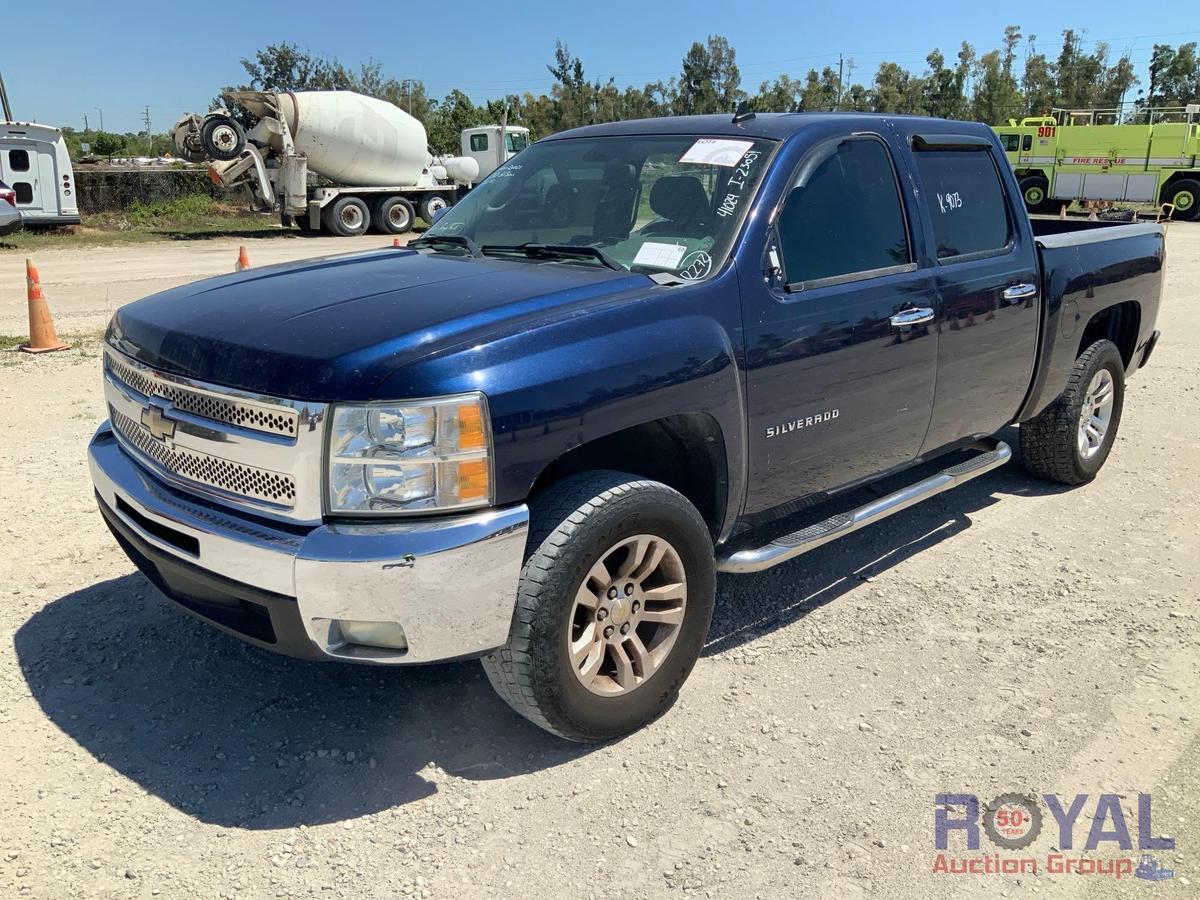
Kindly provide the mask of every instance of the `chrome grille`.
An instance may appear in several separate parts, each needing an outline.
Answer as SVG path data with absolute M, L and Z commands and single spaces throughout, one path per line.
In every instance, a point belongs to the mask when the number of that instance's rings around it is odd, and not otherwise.
M 143 454 L 171 473 L 223 491 L 290 508 L 296 503 L 296 483 L 292 477 L 167 444 L 156 439 L 140 424 L 110 405 L 110 417 L 116 431 Z
M 105 354 L 105 364 L 110 375 L 143 396 L 164 398 L 179 410 L 220 422 L 251 430 L 292 437 L 297 435 L 298 417 L 295 409 L 256 404 L 240 398 L 234 399 L 219 397 L 203 391 L 188 388 L 156 376 L 151 370 L 138 367 L 123 360 L 109 352 Z

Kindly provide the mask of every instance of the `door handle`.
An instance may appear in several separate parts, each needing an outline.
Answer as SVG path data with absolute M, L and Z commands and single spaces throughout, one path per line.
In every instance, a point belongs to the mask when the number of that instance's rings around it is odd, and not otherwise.
M 930 308 L 917 308 L 904 310 L 890 317 L 890 323 L 894 326 L 909 326 L 923 324 L 933 321 L 934 317 L 934 310 Z
M 1012 301 L 1027 298 L 1035 295 L 1039 292 L 1037 286 L 1033 284 L 1023 283 L 1010 286 L 1004 289 L 1002 296 L 1005 300 Z

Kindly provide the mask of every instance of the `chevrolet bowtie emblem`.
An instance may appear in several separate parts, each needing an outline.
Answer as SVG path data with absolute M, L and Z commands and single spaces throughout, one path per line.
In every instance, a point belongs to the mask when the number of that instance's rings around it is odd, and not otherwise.
M 155 405 L 151 405 L 142 409 L 140 419 L 141 423 L 155 439 L 164 442 L 169 438 L 173 438 L 176 428 L 176 423 L 166 417 L 162 409 Z

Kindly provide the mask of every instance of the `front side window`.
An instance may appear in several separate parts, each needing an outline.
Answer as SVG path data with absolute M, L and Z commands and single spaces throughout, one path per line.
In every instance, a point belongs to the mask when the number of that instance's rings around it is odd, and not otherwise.
M 1017 152 L 1019 148 L 1021 136 L 1017 134 L 1013 133 L 1011 134 L 1002 134 L 1001 138 L 1005 152 Z
M 791 189 L 776 223 L 785 276 L 790 285 L 910 264 L 911 256 L 905 219 L 890 157 L 882 141 L 868 138 L 845 140 Z
M 30 158 L 28 152 L 23 149 L 14 149 L 9 151 L 9 166 L 12 172 L 22 172 L 29 171 L 30 167 Z
M 1032 147 L 1032 135 L 1027 134 L 1023 136 L 1022 143 L 1022 150 L 1026 152 L 1030 151 Z
M 924 187 L 923 194 L 926 208 L 932 220 L 938 259 L 1001 252 L 1010 242 L 1010 228 L 1004 192 L 999 173 L 991 155 L 984 147 L 968 149 L 917 149 L 914 154 L 919 175 Z
M 532 244 L 592 248 L 608 259 L 585 253 L 570 261 L 556 253 L 553 261 L 580 264 L 613 264 L 628 270 L 649 273 L 667 271 L 689 280 L 705 278 L 720 268 L 744 213 L 752 203 L 775 142 L 762 139 L 658 135 L 628 135 L 622 136 L 538 141 L 490 175 L 425 233 L 424 244 L 449 251 L 449 241 L 435 247 L 435 237 L 467 238 L 485 254 L 515 254 L 513 249 Z
M 488 148 L 488 135 L 485 133 L 477 133 L 470 135 L 470 147 L 471 151 L 486 151 Z
M 506 145 L 509 152 L 518 152 L 524 149 L 527 145 L 527 136 L 523 133 L 506 132 Z

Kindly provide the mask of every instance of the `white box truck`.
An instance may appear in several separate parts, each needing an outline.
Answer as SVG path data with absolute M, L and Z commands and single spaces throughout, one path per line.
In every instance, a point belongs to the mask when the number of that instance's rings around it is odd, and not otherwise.
M 60 129 L 42 124 L 4 120 L 0 124 L 0 181 L 7 183 L 14 192 L 17 208 L 21 214 L 25 227 L 51 226 L 81 223 L 74 174 L 70 158 Z

